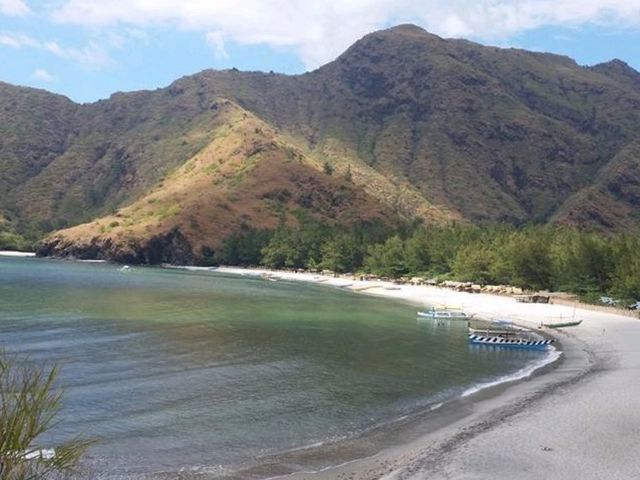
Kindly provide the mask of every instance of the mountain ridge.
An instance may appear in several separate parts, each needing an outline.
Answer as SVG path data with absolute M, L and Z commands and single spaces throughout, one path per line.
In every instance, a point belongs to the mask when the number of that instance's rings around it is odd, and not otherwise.
M 0 115 L 6 140 L 0 144 L 0 185 L 7 193 L 0 201 L 0 213 L 19 230 L 45 232 L 75 225 L 111 214 L 143 198 L 174 170 L 179 169 L 212 141 L 211 106 L 224 98 L 271 127 L 275 136 L 300 150 L 308 166 L 321 173 L 325 166 L 339 175 L 350 175 L 354 186 L 374 204 L 388 209 L 398 218 L 418 217 L 429 222 L 466 221 L 477 223 L 508 222 L 514 224 L 556 222 L 590 229 L 640 231 L 640 221 L 632 214 L 619 215 L 615 208 L 634 209 L 634 199 L 615 198 L 634 191 L 637 130 L 640 119 L 640 74 L 619 59 L 588 67 L 560 55 L 487 47 L 469 41 L 444 39 L 410 24 L 367 34 L 331 63 L 301 75 L 209 70 L 180 78 L 162 89 L 114 94 L 108 99 L 80 106 L 63 97 L 0 84 Z M 601 187 L 616 164 L 621 163 L 615 189 Z M 599 192 L 598 215 L 588 215 L 595 204 L 582 200 L 595 188 Z M 34 158 L 25 162 L 26 148 Z

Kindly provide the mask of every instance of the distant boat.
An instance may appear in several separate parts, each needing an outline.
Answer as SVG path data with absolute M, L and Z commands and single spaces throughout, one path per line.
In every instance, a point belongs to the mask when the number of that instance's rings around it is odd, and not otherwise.
M 424 311 L 417 312 L 417 316 L 422 319 L 441 320 L 469 320 L 471 317 L 464 312 L 460 310 L 439 309 L 433 308 L 432 309 Z
M 578 321 L 574 321 L 555 323 L 543 323 L 543 326 L 554 329 L 561 328 L 571 327 L 580 325 L 582 322 L 582 320 L 576 320 Z
M 276 282 L 281 278 L 270 273 L 264 273 L 260 275 L 262 279 L 267 281 Z
M 548 348 L 554 341 L 552 339 L 538 340 L 530 340 L 525 338 L 519 337 L 491 336 L 479 335 L 470 333 L 468 337 L 471 344 L 498 347 L 523 349 L 544 350 Z

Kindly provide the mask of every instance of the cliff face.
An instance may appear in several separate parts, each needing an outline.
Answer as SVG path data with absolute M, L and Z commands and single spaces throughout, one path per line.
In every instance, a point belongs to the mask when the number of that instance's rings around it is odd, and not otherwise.
M 132 238 L 128 239 L 122 238 L 115 240 L 111 237 L 98 234 L 85 238 L 76 238 L 73 232 L 62 232 L 45 240 L 37 250 L 38 256 L 68 257 L 78 259 L 97 259 L 126 264 L 156 264 L 192 265 L 204 262 L 204 257 L 193 250 L 191 243 L 177 227 L 167 232 L 140 240 Z
M 291 166 L 260 160 L 247 178 L 265 175 L 272 190 L 287 191 L 284 210 L 300 208 L 295 195 L 304 190 L 321 198 L 306 208 L 314 214 L 349 222 L 340 212 L 328 212 L 329 197 L 341 197 L 340 188 L 347 188 L 365 211 L 384 211 L 384 217 L 421 217 L 430 221 L 465 220 L 480 223 L 503 221 L 518 223 L 554 221 L 605 230 L 640 231 L 640 222 L 635 214 L 638 126 L 640 122 L 640 74 L 618 60 L 585 68 L 566 57 L 511 49 L 491 48 L 460 40 L 445 40 L 410 25 L 368 34 L 334 61 L 313 72 L 296 76 L 234 71 L 207 71 L 178 80 L 165 89 L 113 95 L 109 100 L 79 106 L 65 98 L 36 90 L 0 84 L 0 214 L 20 231 L 49 231 L 88 222 L 80 231 L 104 227 L 104 221 L 137 204 L 136 211 L 151 192 L 159 192 L 200 155 L 224 143 L 229 113 L 223 102 L 228 102 L 270 134 L 258 142 L 273 142 L 303 159 L 293 177 Z M 197 213 L 179 206 L 181 201 L 171 196 L 176 217 L 184 224 L 205 223 L 204 217 L 227 218 L 225 203 L 237 217 L 254 226 L 271 226 L 274 217 L 266 213 L 273 201 L 268 194 L 258 200 L 235 184 L 210 183 L 207 193 L 217 200 L 200 205 Z M 128 227 L 144 223 L 147 233 L 136 232 L 139 243 L 168 233 L 175 225 L 160 230 L 136 217 Z M 240 223 L 221 220 L 225 227 L 207 232 L 212 246 Z M 179 229 L 195 250 L 206 243 L 183 225 Z M 119 226 L 92 232 L 93 236 L 117 235 Z M 322 173 L 324 163 L 336 170 L 333 176 Z M 345 184 L 337 181 L 348 173 L 351 180 Z M 234 162 L 234 174 L 245 168 Z

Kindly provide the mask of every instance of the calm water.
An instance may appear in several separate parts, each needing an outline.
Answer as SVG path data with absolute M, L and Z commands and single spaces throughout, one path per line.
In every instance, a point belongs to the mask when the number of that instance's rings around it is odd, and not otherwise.
M 256 278 L 153 268 L 135 268 L 123 273 L 116 266 L 28 259 L 0 259 L 0 343 L 11 353 L 24 353 L 35 359 L 62 363 L 61 383 L 66 389 L 63 416 L 55 431 L 55 440 L 80 433 L 101 438 L 88 457 L 103 477 L 124 475 L 193 472 L 213 478 L 262 463 L 277 463 L 279 455 L 313 445 L 319 459 L 323 448 L 366 436 L 371 429 L 415 413 L 457 395 L 478 382 L 489 381 L 515 371 L 541 355 L 535 352 L 474 350 L 468 347 L 463 328 L 436 328 L 416 323 L 416 307 L 321 286 L 284 282 L 269 282 Z

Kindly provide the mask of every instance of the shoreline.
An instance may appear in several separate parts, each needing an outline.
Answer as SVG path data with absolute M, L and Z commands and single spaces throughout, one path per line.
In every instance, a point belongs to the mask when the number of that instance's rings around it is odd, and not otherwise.
M 20 258 L 31 257 L 35 257 L 37 253 L 33 252 L 14 251 L 8 250 L 0 250 L 0 257 L 16 257 Z
M 552 336 L 560 341 L 562 349 L 561 357 L 522 378 L 488 386 L 452 402 L 447 411 L 438 411 L 423 423 L 424 432 L 416 438 L 385 448 L 377 454 L 313 472 L 286 473 L 269 478 L 300 480 L 329 480 L 400 479 L 539 478 L 541 474 L 547 478 L 630 478 L 640 470 L 640 461 L 631 453 L 640 448 L 640 413 L 634 407 L 640 388 L 633 371 L 624 370 L 626 363 L 640 367 L 640 348 L 634 346 L 633 338 L 640 338 L 640 321 L 624 315 L 559 304 L 523 304 L 504 296 L 458 292 L 431 286 L 396 285 L 390 282 L 357 280 L 313 274 L 227 267 L 221 267 L 214 270 L 220 273 L 269 277 L 274 280 L 303 281 L 347 289 L 360 293 L 403 300 L 422 307 L 425 303 L 455 306 L 486 319 L 508 318 L 523 326 Z M 542 322 L 571 318 L 574 311 L 583 324 L 566 330 L 538 329 Z M 609 430 L 600 438 L 576 438 L 576 432 L 589 432 L 593 430 Z M 632 438 L 619 433 L 620 428 L 633 428 L 638 433 Z M 613 449 L 616 453 L 603 460 L 601 451 Z M 611 418 L 623 417 L 625 421 L 610 427 Z M 618 388 L 603 389 L 601 384 L 613 384 Z M 581 401 L 561 401 L 568 396 Z M 620 406 L 619 396 L 629 400 Z M 544 473 L 538 465 L 544 465 Z

